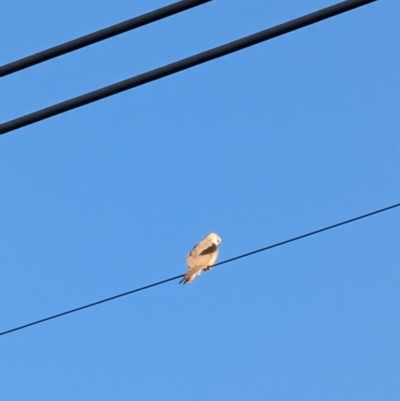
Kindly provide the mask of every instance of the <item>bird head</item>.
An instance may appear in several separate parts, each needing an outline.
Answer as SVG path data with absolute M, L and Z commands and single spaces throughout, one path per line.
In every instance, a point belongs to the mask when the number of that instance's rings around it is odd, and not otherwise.
M 206 238 L 211 240 L 214 244 L 218 246 L 221 242 L 221 238 L 216 234 L 215 233 L 211 233 L 207 235 Z

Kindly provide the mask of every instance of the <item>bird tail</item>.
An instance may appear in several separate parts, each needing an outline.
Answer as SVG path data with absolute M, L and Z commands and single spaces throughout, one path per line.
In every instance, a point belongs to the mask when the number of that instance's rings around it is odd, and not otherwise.
M 189 270 L 179 282 L 179 284 L 184 284 L 189 283 L 189 284 L 193 282 L 193 281 L 196 277 L 197 276 L 201 274 L 202 269 L 201 269 L 197 271 L 193 271 Z
M 185 284 L 189 282 L 190 284 L 193 280 L 193 278 L 192 277 L 188 277 L 188 273 L 187 272 L 183 278 L 182 276 L 182 278 L 179 282 L 179 284 Z

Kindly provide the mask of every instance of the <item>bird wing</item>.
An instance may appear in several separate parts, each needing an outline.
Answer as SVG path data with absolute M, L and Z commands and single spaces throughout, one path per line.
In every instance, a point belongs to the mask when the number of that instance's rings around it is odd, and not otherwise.
M 189 254 L 187 258 L 187 264 L 190 270 L 195 269 L 207 267 L 214 263 L 218 255 L 218 249 L 217 245 L 213 243 L 210 239 L 204 239 L 197 244 L 192 250 Z

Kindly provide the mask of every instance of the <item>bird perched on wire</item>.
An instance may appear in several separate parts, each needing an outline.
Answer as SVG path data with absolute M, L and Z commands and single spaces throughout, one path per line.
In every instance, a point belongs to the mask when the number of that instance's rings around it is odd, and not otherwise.
M 203 270 L 210 270 L 215 262 L 218 256 L 218 249 L 221 239 L 218 235 L 214 233 L 210 233 L 202 240 L 198 244 L 193 247 L 192 251 L 188 254 L 187 259 L 188 272 L 184 276 L 179 283 L 185 284 L 188 283 L 192 283 L 196 276 L 200 275 Z

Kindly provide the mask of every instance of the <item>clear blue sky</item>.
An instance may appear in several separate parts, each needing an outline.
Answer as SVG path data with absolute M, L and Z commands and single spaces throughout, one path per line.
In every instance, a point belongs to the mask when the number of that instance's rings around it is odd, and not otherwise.
M 186 272 L 185 255 L 197 241 L 212 230 L 222 237 L 220 261 L 400 201 L 399 172 L 400 3 L 396 0 L 382 0 L 371 5 L 178 74 L 4 135 L 0 139 L 0 311 L 0 331 L 68 309 Z M 317 400 L 398 400 L 400 392 L 400 282 L 399 211 L 394 211 L 214 269 L 186 287 L 178 286 L 178 281 L 0 338 L 0 399 L 10 401 L 33 400 Z M 332 4 L 326 1 L 217 1 L 90 47 L 0 79 L 0 122 L 6 121 Z M 168 4 L 167 0 L 127 1 L 39 1 L 17 0 L 2 3 L 0 65 Z

